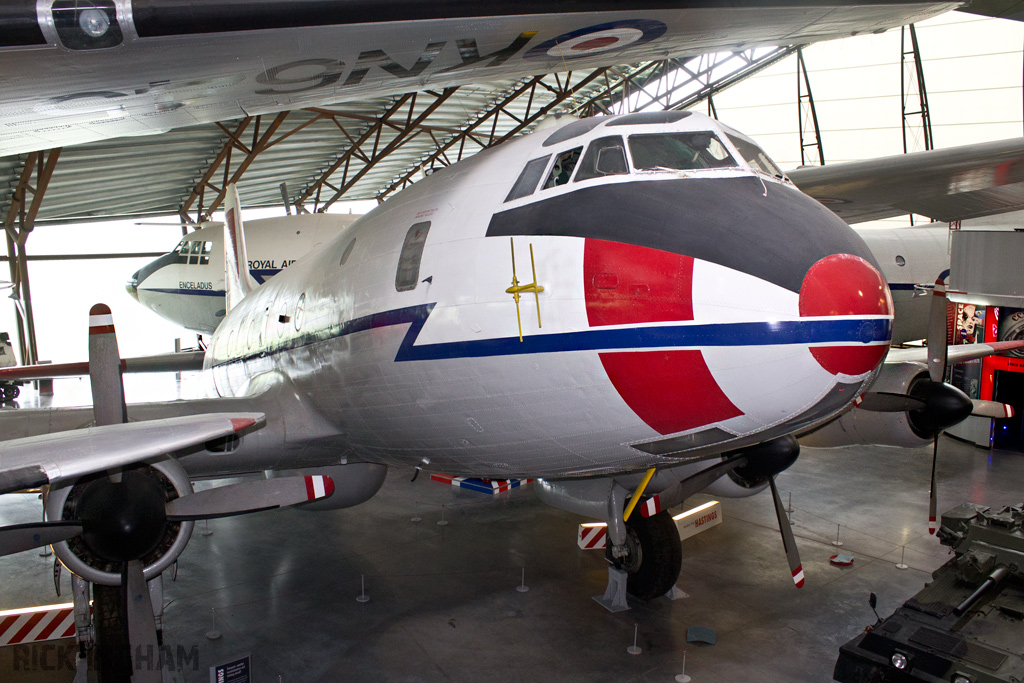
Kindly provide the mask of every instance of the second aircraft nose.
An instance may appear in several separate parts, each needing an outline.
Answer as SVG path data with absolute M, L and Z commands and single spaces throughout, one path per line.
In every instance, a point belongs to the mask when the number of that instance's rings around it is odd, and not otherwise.
M 139 301 L 138 288 L 138 284 L 139 271 L 136 271 L 125 285 L 127 293 L 137 301 Z

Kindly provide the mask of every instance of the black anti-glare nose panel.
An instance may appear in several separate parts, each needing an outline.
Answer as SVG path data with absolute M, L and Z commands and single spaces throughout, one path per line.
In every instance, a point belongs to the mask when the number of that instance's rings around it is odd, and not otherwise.
M 862 257 L 877 268 L 877 262 L 862 239 L 830 210 L 793 188 L 751 177 L 729 178 L 693 178 L 604 184 L 576 190 L 495 214 L 490 221 L 486 236 L 555 235 L 609 240 L 683 254 L 738 270 L 799 293 L 805 273 L 820 259 L 841 252 Z

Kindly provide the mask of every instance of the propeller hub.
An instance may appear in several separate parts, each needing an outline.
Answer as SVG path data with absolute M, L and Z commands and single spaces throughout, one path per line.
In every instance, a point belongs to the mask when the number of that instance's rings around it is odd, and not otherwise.
M 125 562 L 143 557 L 155 549 L 166 532 L 165 496 L 163 488 L 157 480 L 139 471 L 129 471 L 122 474 L 120 483 L 103 478 L 93 482 L 82 494 L 78 504 L 78 517 L 84 528 L 82 537 L 87 546 L 98 556 L 111 562 Z
M 747 462 L 729 473 L 733 480 L 746 486 L 750 487 L 763 484 L 765 480 L 776 475 L 790 467 L 798 459 L 800 448 L 799 444 L 793 436 L 789 435 L 738 451 L 746 457 Z
M 952 385 L 927 379 L 921 379 L 912 385 L 908 393 L 913 397 L 923 400 L 926 405 L 920 409 L 908 411 L 908 416 L 911 427 L 923 438 L 933 439 L 940 431 L 964 421 L 973 412 L 973 404 L 964 392 Z

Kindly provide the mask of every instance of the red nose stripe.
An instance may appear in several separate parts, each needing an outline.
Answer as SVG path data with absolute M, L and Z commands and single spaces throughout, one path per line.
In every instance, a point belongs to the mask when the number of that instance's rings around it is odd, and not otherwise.
M 654 249 L 598 240 L 586 240 L 584 256 L 584 286 L 589 325 L 597 326 L 693 320 L 692 294 L 693 258 Z M 648 425 L 663 435 L 678 432 L 731 418 L 742 414 L 716 383 L 700 350 L 601 353 L 600 357 L 609 379 L 626 404 Z
M 880 273 L 863 258 L 847 254 L 837 254 L 823 258 L 812 266 L 803 280 L 799 298 L 799 312 L 801 316 L 892 315 L 893 305 L 888 287 Z M 812 347 L 811 353 L 823 368 L 834 374 L 861 375 L 874 369 L 884 357 L 888 349 L 886 344 L 865 345 Z

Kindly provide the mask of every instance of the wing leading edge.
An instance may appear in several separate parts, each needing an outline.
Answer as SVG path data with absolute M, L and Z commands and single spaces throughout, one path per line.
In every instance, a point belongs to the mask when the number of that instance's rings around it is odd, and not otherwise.
M 130 465 L 178 451 L 264 424 L 265 416 L 261 413 L 211 413 L 89 428 L 23 438 L 0 443 L 0 494 L 46 485 L 54 485 L 90 474 Z
M 821 202 L 850 224 L 893 217 L 913 213 L 946 222 L 975 218 L 1024 209 L 1024 137 L 1015 139 L 900 155 L 869 160 L 795 169 L 786 174 L 801 190 Z

